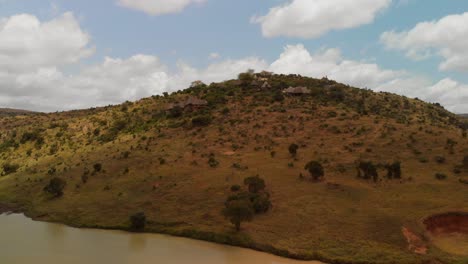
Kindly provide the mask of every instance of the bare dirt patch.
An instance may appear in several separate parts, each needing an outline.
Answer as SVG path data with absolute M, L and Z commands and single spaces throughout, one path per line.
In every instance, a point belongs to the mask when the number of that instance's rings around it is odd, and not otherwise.
M 425 219 L 424 222 L 426 228 L 432 235 L 449 234 L 455 233 L 468 234 L 468 213 L 445 213 L 447 214 L 436 215 Z
M 427 247 L 423 240 L 417 235 L 406 227 L 402 227 L 402 232 L 403 234 L 407 240 L 409 246 L 408 247 L 409 250 L 417 254 L 425 255 L 427 252 Z
M 460 255 L 468 255 L 468 213 L 447 213 L 429 217 L 424 220 L 424 223 L 434 245 L 443 250 L 450 253 Z

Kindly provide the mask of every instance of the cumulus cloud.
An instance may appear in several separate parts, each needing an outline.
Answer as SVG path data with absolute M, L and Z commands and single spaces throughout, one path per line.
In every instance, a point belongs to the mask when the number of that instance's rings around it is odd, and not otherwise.
M 443 62 L 439 66 L 440 70 L 454 70 L 464 72 L 468 72 L 468 37 L 468 12 L 458 15 L 449 15 L 437 21 L 423 22 L 416 25 L 415 27 L 408 31 L 397 32 L 393 31 L 384 32 L 381 36 L 381 41 L 387 48 L 397 50 L 405 51 L 407 57 L 417 60 L 424 59 L 435 55 L 443 58 Z
M 143 54 L 136 55 L 126 58 L 106 58 L 101 62 L 84 66 L 70 73 L 64 69 L 66 65 L 75 65 L 94 51 L 89 46 L 90 38 L 80 27 L 72 13 L 66 13 L 48 22 L 40 22 L 36 17 L 29 15 L 20 15 L 0 20 L 0 102 L 0 106 L 45 111 L 64 110 L 121 103 L 126 100 L 133 100 L 165 92 L 171 92 L 186 88 L 195 80 L 201 80 L 207 83 L 236 78 L 237 74 L 248 69 L 266 70 L 287 74 L 291 73 L 318 78 L 326 76 L 332 79 L 358 87 L 366 87 L 380 91 L 389 91 L 434 102 L 438 101 L 453 111 L 468 112 L 468 86 L 449 78 L 444 79 L 436 83 L 426 77 L 414 76 L 407 72 L 384 69 L 374 63 L 345 59 L 339 49 L 321 49 L 311 53 L 302 45 L 288 45 L 276 60 L 271 63 L 257 57 L 217 60 L 202 68 L 197 68 L 181 61 L 172 70 L 156 56 Z
M 261 24 L 262 32 L 265 37 L 273 37 L 282 36 L 308 38 L 316 38 L 332 30 L 348 29 L 371 23 L 375 18 L 378 13 L 389 6 L 392 0 L 293 0 L 281 5 L 271 8 L 266 15 L 252 18 L 251 22 Z
M 270 69 L 275 72 L 289 74 L 295 73 L 307 76 L 319 78 L 326 76 L 335 80 L 359 87 L 375 87 L 382 83 L 395 78 L 403 74 L 402 72 L 381 69 L 378 65 L 359 61 L 347 60 L 343 58 L 339 49 L 332 49 L 320 50 L 312 55 L 302 44 L 298 45 L 288 45 L 278 59 L 271 64 Z
M 34 16 L 26 14 L 17 15 L 0 20 L 0 70 L 17 71 L 25 71 L 41 67 L 47 67 L 74 63 L 83 58 L 90 56 L 95 50 L 89 47 L 90 36 L 80 28 L 79 24 L 72 13 L 66 13 L 61 16 L 48 22 L 41 22 Z
M 206 0 L 119 0 L 118 3 L 121 6 L 144 12 L 150 15 L 155 15 L 153 16 L 159 15 L 175 13 L 181 12 L 184 9 L 191 4 L 200 3 L 206 2 Z

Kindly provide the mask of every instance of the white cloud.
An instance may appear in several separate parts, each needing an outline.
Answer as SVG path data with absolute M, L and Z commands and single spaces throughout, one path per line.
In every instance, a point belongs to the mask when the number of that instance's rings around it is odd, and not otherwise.
M 384 32 L 381 36 L 381 40 L 387 48 L 392 49 L 405 51 L 408 57 L 416 60 L 423 59 L 436 55 L 441 56 L 444 60 L 439 66 L 440 70 L 452 70 L 468 72 L 468 37 L 468 12 L 458 15 L 449 15 L 437 21 L 425 22 L 419 23 L 412 29 L 408 31 L 398 32 L 392 31 Z
M 270 70 L 275 72 L 287 74 L 294 73 L 317 78 L 328 76 L 328 78 L 359 87 L 375 87 L 382 83 L 393 79 L 404 74 L 401 72 L 381 69 L 378 65 L 369 63 L 343 59 L 340 50 L 336 49 L 331 49 L 321 50 L 313 55 L 302 45 L 289 45 L 275 62 L 271 63 Z
M 281 5 L 271 8 L 266 16 L 254 17 L 250 21 L 261 24 L 262 32 L 265 37 L 274 37 L 281 36 L 311 38 L 316 38 L 332 30 L 348 29 L 371 23 L 375 18 L 378 13 L 389 6 L 392 0 L 293 0 Z
M 95 51 L 88 46 L 90 41 L 90 36 L 81 29 L 77 21 L 72 13 L 66 13 L 61 16 L 48 22 L 41 22 L 34 16 L 26 14 L 17 15 L 0 20 L 0 70 L 19 71 L 25 71 L 41 67 L 47 67 L 74 63 L 84 58 L 89 56 Z
M 175 13 L 181 12 L 184 9 L 191 4 L 194 4 L 206 2 L 208 0 L 119 0 L 118 4 L 124 7 L 130 8 L 135 10 L 142 11 L 150 15 L 159 15 Z
M 126 100 L 133 100 L 165 92 L 170 92 L 186 88 L 195 80 L 201 80 L 207 83 L 236 78 L 237 74 L 251 68 L 258 71 L 268 70 L 280 73 L 296 73 L 306 76 L 320 78 L 324 76 L 355 86 L 388 91 L 441 103 L 451 111 L 468 112 L 468 85 L 462 84 L 448 78 L 435 83 L 424 77 L 411 75 L 407 72 L 384 69 L 374 63 L 345 59 L 339 49 L 322 49 L 312 53 L 302 45 L 289 45 L 272 64 L 258 57 L 219 60 L 203 68 L 196 68 L 180 61 L 173 71 L 155 56 L 141 54 L 125 58 L 106 58 L 100 63 L 84 66 L 73 74 L 65 73 L 64 65 L 75 65 L 94 51 L 89 46 L 90 38 L 81 28 L 70 12 L 48 22 L 41 22 L 32 15 L 20 15 L 0 20 L 0 106 L 47 111 L 64 110 L 121 103 Z

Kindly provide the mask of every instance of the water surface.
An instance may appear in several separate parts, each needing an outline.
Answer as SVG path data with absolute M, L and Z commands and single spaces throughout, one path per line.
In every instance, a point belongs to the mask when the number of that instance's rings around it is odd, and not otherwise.
M 121 264 L 151 264 L 155 263 L 168 264 L 273 264 L 316 264 L 320 262 L 308 262 L 285 259 L 268 254 L 251 250 L 188 239 L 155 234 L 135 234 L 119 231 L 115 231 L 88 229 L 77 229 L 58 224 L 33 221 L 20 214 L 0 215 L 0 263 L 25 264 L 100 264 L 104 263 Z

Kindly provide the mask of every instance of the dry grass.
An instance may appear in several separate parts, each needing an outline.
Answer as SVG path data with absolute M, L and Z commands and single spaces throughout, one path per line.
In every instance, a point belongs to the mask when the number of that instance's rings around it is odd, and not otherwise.
M 81 112 L 63 113 L 41 116 L 9 118 L 0 130 L 6 136 L 13 128 L 19 131 L 33 128 L 39 122 L 45 127 L 52 123 L 67 122 L 67 129 L 56 128 L 44 130 L 47 146 L 59 141 L 60 149 L 57 154 L 48 155 L 46 145 L 37 151 L 32 143 L 25 143 L 1 156 L 0 160 L 22 164 L 19 173 L 0 178 L 0 202 L 9 202 L 25 206 L 30 214 L 45 220 L 58 221 L 78 226 L 127 227 L 129 215 L 143 210 L 150 221 L 148 229 L 176 234 L 191 235 L 187 230 L 242 237 L 251 244 L 244 246 L 269 245 L 297 256 L 317 256 L 332 261 L 364 263 L 416 263 L 429 259 L 437 259 L 450 263 L 468 261 L 450 251 L 445 252 L 430 244 L 428 255 L 422 256 L 411 253 L 401 230 L 404 225 L 429 242 L 421 220 L 430 215 L 450 211 L 468 211 L 468 188 L 458 182 L 458 178 L 468 176 L 465 172 L 455 177 L 452 171 L 468 153 L 467 138 L 462 138 L 460 130 L 450 125 L 417 122 L 419 111 L 410 115 L 411 124 L 402 124 L 395 119 L 374 115 L 358 115 L 343 104 L 326 106 L 294 98 L 287 98 L 283 105 L 285 112 L 270 112 L 271 104 L 248 105 L 256 100 L 246 96 L 240 104 L 232 100 L 226 105 L 230 110 L 228 116 L 216 113 L 213 124 L 205 128 L 167 127 L 173 120 L 165 119 L 152 123 L 149 130 L 121 133 L 115 141 L 101 144 L 90 134 L 100 125 L 96 120 L 113 120 L 121 114 L 118 107 Z M 242 184 L 243 178 L 258 174 L 264 178 L 274 206 L 267 214 L 255 217 L 252 222 L 243 224 L 241 234 L 233 234 L 232 226 L 220 214 L 231 185 Z M 376 183 L 357 179 L 354 162 L 358 159 L 372 160 L 375 164 L 402 161 L 403 180 L 382 180 Z M 42 190 L 48 180 L 54 176 L 46 173 L 52 166 L 58 170 L 56 174 L 67 181 L 64 197 L 51 201 Z M 321 160 L 326 171 L 325 182 L 311 182 L 303 168 L 309 160 Z M 146 99 L 130 106 L 128 112 L 145 110 L 155 114 L 169 99 Z M 81 178 L 86 168 L 90 171 L 95 163 L 103 164 L 103 172 L 92 174 L 84 185 Z M 297 157 L 292 159 L 287 148 L 293 142 L 300 146 Z M 208 165 L 208 157 L 212 153 L 220 165 L 214 169 Z M 453 153 L 445 146 L 448 138 L 458 141 Z M 433 177 L 436 171 L 450 175 L 446 181 L 439 181 Z M 437 156 L 446 156 L 446 163 L 440 164 L 433 160 Z M 336 111 L 338 116 L 333 118 L 328 117 L 330 111 Z M 63 130 L 66 135 L 57 139 L 56 133 Z M 121 156 L 126 150 L 130 153 L 127 159 Z M 29 158 L 25 153 L 32 148 L 32 154 Z M 240 164 L 242 168 L 232 168 L 234 163 Z M 385 176 L 385 170 L 379 169 L 380 176 Z M 232 125 L 229 120 L 242 120 Z M 298 178 L 301 172 L 306 178 Z M 425 104 L 413 101 L 418 106 Z M 166 164 L 160 164 L 161 157 Z

